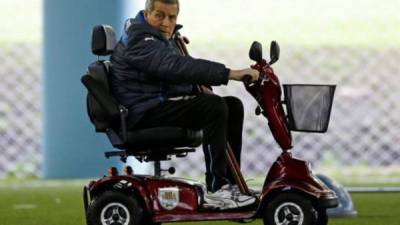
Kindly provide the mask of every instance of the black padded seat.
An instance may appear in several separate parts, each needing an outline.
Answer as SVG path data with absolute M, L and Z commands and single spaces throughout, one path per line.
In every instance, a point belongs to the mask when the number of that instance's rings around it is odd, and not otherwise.
M 128 131 L 127 135 L 126 146 L 128 148 L 142 149 L 153 148 L 169 148 L 192 147 L 196 147 L 201 144 L 201 132 L 186 129 L 177 127 L 158 127 L 154 128 L 143 129 L 134 131 Z

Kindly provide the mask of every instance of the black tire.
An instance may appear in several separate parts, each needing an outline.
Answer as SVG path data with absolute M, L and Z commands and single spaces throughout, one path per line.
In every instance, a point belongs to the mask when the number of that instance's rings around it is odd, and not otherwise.
M 294 193 L 282 193 L 277 196 L 267 203 L 267 205 L 264 209 L 263 213 L 263 217 L 264 225 L 280 225 L 284 224 L 291 225 L 316 225 L 317 212 L 313 206 L 310 199 L 298 194 Z
M 316 225 L 327 225 L 328 223 L 328 218 L 327 213 L 325 208 L 321 209 L 318 209 L 318 213 Z
M 88 224 L 93 225 L 107 225 L 106 221 L 108 221 L 108 224 L 119 225 L 140 225 L 143 217 L 143 209 L 139 203 L 137 199 L 130 195 L 125 194 L 115 191 L 106 191 L 100 195 L 95 198 L 91 203 L 88 208 L 87 215 Z
M 159 222 L 154 222 L 149 218 L 148 218 L 144 220 L 143 224 L 146 225 L 161 225 L 161 223 Z

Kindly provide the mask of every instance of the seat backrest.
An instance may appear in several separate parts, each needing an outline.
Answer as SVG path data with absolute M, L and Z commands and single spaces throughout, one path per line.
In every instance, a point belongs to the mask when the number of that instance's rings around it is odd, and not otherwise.
M 115 129 L 120 125 L 119 109 L 119 104 L 111 94 L 108 81 L 109 73 L 109 61 L 97 60 L 89 65 L 87 73 L 81 78 L 82 82 L 88 90 L 87 101 L 87 109 L 90 120 L 94 125 L 97 132 L 105 132 L 108 128 Z M 92 33 L 92 53 L 99 56 L 105 56 L 112 53 L 114 46 L 115 48 L 116 41 L 115 34 L 111 26 L 105 25 L 98 25 L 93 28 Z

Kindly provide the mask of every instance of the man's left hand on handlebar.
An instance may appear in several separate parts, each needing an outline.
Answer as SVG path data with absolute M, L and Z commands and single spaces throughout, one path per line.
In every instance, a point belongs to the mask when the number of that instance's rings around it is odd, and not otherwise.
M 254 69 L 248 68 L 240 70 L 230 70 L 229 75 L 229 80 L 231 80 L 242 81 L 244 76 L 249 75 L 251 76 L 252 82 L 256 81 L 259 79 L 259 75 L 260 75 L 259 71 Z

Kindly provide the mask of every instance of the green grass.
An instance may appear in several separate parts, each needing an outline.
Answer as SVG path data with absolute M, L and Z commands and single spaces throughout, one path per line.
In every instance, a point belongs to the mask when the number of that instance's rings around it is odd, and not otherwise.
M 6 187 L 0 188 L 0 205 L 1 225 L 71 225 L 84 224 L 84 217 L 81 196 L 81 187 L 68 185 L 65 187 L 20 187 L 8 188 Z
M 84 224 L 84 219 L 81 188 L 87 181 L 36 181 L 19 183 L 15 181 L 0 181 L 0 205 L 1 225 L 75 225 Z M 400 206 L 400 193 L 354 193 L 352 196 L 359 217 L 351 219 L 331 219 L 329 225 L 344 225 L 348 224 L 355 225 L 398 225 L 400 220 L 399 210 Z M 221 225 L 236 224 L 228 221 L 208 222 L 174 223 L 180 225 L 194 225 L 198 224 L 207 225 Z M 262 224 L 262 221 L 258 220 L 248 224 L 252 225 Z

